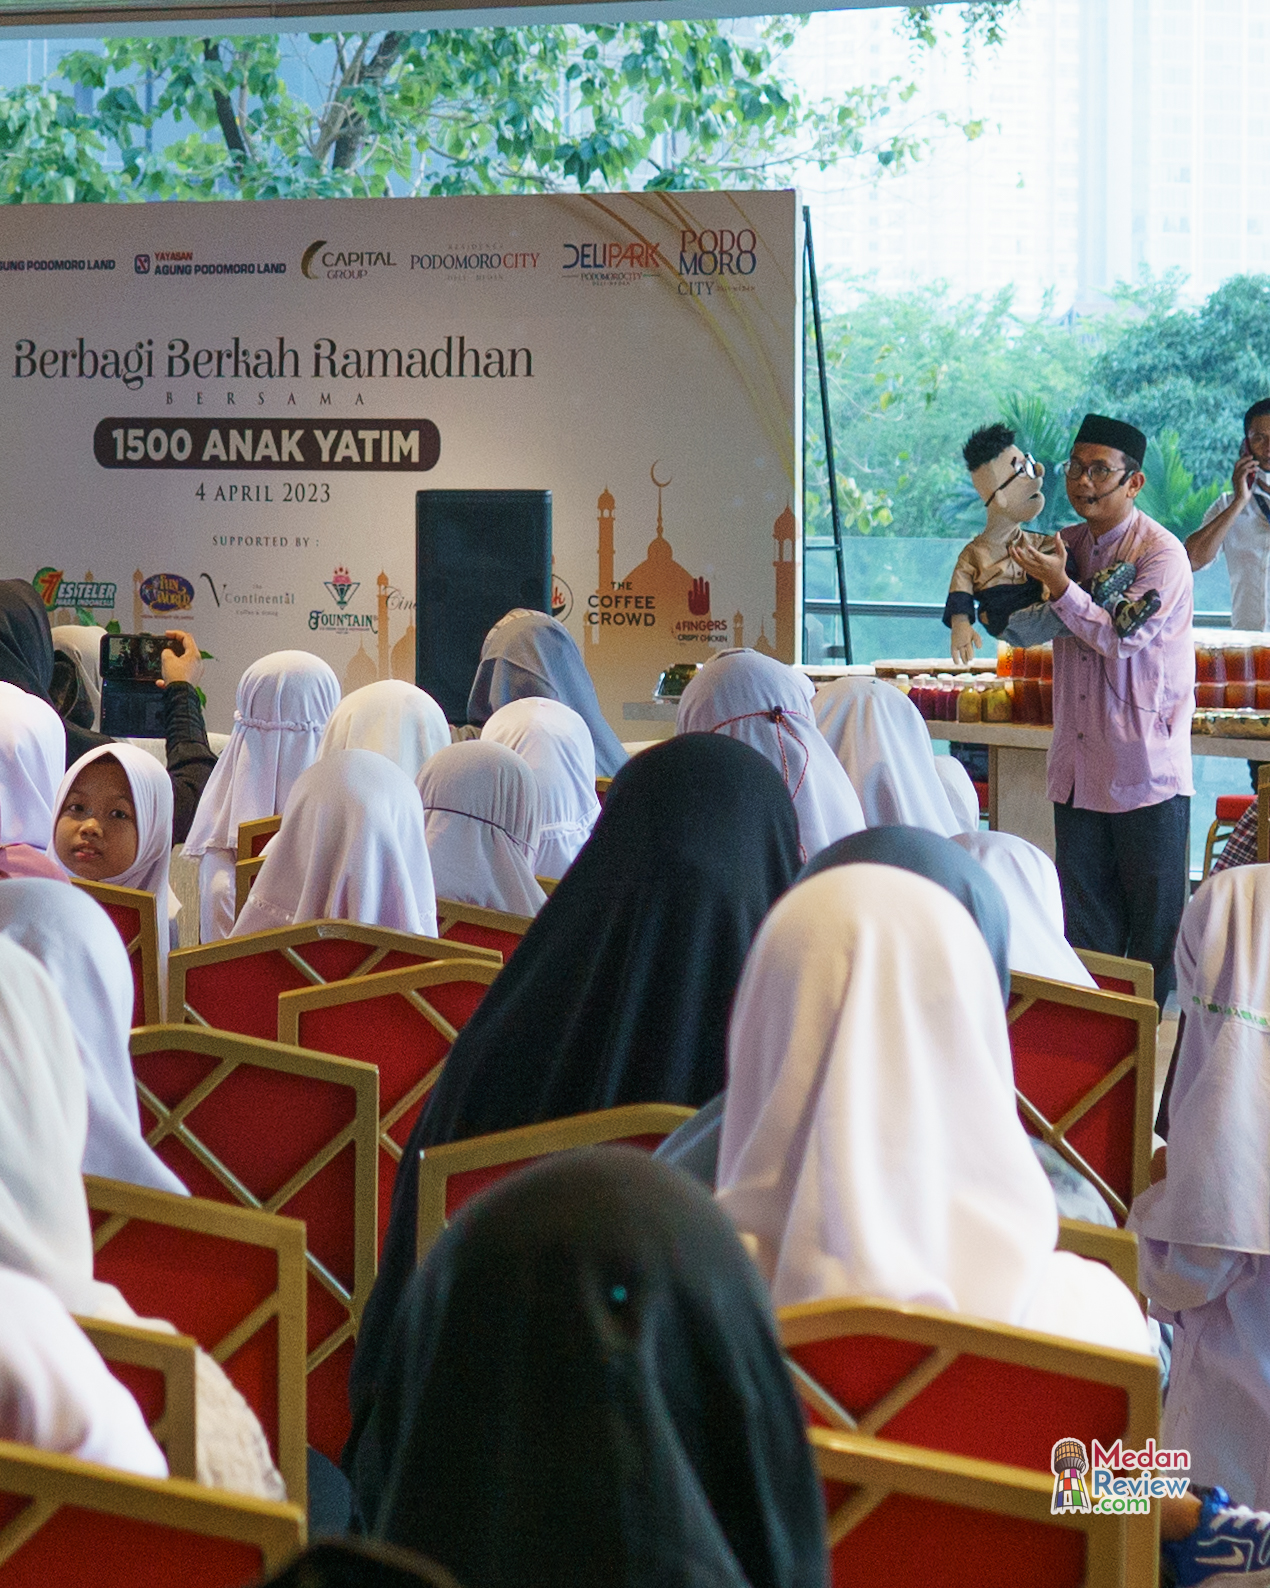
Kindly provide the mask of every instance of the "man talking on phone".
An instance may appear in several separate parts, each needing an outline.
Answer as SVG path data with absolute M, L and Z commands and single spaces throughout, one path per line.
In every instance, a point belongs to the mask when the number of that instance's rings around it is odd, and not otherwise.
M 1270 398 L 1253 403 L 1244 416 L 1244 440 L 1232 473 L 1232 490 L 1221 495 L 1207 513 L 1201 525 L 1184 543 L 1192 570 L 1198 571 L 1212 563 L 1221 551 L 1225 553 L 1230 578 L 1232 597 L 1231 628 L 1264 632 L 1270 625 L 1270 466 Z
M 1193 581 L 1186 553 L 1177 538 L 1136 508 L 1147 438 L 1136 427 L 1113 418 L 1086 414 L 1063 470 L 1069 502 L 1083 522 L 1062 529 L 1060 546 L 1051 552 L 1020 545 L 1012 554 L 1024 572 L 1038 579 L 1069 633 L 1053 641 L 1054 729 L 1047 769 L 1048 793 L 1054 804 L 1056 852 L 1068 938 L 1074 946 L 1148 961 L 1155 971 L 1155 998 L 1161 1010 L 1173 984 L 1173 942 L 1188 895 L 1189 807 L 1192 785 L 1190 728 L 1194 702 Z M 1115 563 L 1130 562 L 1137 568 L 1130 599 L 1156 588 L 1161 606 L 1127 639 L 1066 569 L 1069 551 L 1082 580 Z

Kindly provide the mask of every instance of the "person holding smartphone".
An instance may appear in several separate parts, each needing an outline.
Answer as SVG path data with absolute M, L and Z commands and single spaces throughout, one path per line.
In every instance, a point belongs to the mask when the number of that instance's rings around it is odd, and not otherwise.
M 1232 489 L 1218 498 L 1206 515 L 1199 529 L 1186 540 L 1185 547 L 1192 570 L 1196 572 L 1212 563 L 1221 551 L 1225 553 L 1230 579 L 1232 599 L 1231 627 L 1238 630 L 1266 631 L 1270 626 L 1270 397 L 1253 403 L 1244 416 L 1244 440 L 1232 474 Z

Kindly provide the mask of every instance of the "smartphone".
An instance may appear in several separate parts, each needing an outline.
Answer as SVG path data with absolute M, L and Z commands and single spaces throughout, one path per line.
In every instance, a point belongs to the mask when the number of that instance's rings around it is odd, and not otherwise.
M 102 683 L 101 731 L 113 737 L 132 738 L 163 738 L 165 734 L 163 692 L 156 685 L 162 674 L 161 652 L 169 642 L 162 636 L 141 633 L 128 635 L 105 634 L 100 643 L 100 667 Z

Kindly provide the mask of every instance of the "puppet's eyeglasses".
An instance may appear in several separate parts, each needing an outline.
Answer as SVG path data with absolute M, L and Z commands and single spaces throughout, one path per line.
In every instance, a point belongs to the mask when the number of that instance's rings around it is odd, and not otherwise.
M 1039 465 L 1032 455 L 1025 453 L 1022 457 L 1019 465 L 1010 476 L 994 489 L 986 501 L 991 501 L 996 494 L 1010 485 L 1021 476 L 1025 476 L 1031 479 L 1039 478 Z

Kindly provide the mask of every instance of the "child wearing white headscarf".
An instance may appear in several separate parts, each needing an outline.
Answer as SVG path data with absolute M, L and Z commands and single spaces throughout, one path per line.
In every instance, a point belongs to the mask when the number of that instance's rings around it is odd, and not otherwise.
M 1060 884 L 1055 864 L 1040 849 L 1015 834 L 981 831 L 970 834 L 956 834 L 954 840 L 986 869 L 1006 897 L 1010 919 L 1009 965 L 1012 971 L 1051 979 L 1092 989 L 1098 985 L 1064 936 L 1064 920 Z
M 318 751 L 319 759 L 340 750 L 360 749 L 374 751 L 398 765 L 413 782 L 432 755 L 452 742 L 449 726 L 439 705 L 427 692 L 404 680 L 381 680 L 356 690 L 344 698 L 331 714 Z
M 143 1139 L 129 1045 L 134 996 L 131 966 L 121 937 L 104 910 L 82 890 L 43 880 L 10 880 L 0 885 L 0 935 L 30 952 L 46 970 L 62 998 L 74 1028 L 87 1088 L 88 1126 L 83 1172 L 183 1195 L 188 1190 Z
M 547 899 L 532 869 L 539 839 L 539 793 L 532 770 L 511 748 L 480 740 L 457 743 L 436 753 L 418 779 L 435 887 L 439 898 L 526 917 L 535 915 Z
M 818 690 L 812 702 L 816 723 L 846 771 L 859 797 L 867 826 L 919 826 L 949 838 L 962 829 L 936 771 L 929 731 L 916 708 L 897 686 L 870 676 L 840 678 Z
M 88 1122 L 87 1093 L 74 1030 L 52 980 L 31 954 L 0 935 L 0 1266 L 41 1281 L 74 1314 L 171 1332 L 171 1324 L 138 1317 L 117 1289 L 94 1279 L 92 1233 L 81 1173 Z M 200 1350 L 196 1358 L 198 1479 L 201 1483 L 271 1499 L 285 1498 L 285 1488 L 271 1460 L 263 1431 L 251 1410 L 220 1367 Z
M 1017 1116 L 1006 1022 L 997 975 L 983 938 L 965 907 L 933 881 L 893 867 L 861 864 L 829 869 L 797 885 L 773 907 L 751 949 L 730 1018 L 727 1097 L 719 1158 L 718 1199 L 740 1230 L 751 1234 L 777 1306 L 838 1297 L 869 1296 L 924 1305 L 1146 1354 L 1151 1346 L 1135 1297 L 1105 1267 L 1054 1250 L 1059 1221 L 1053 1195 Z
M 100 643 L 107 631 L 100 625 L 56 625 L 50 630 L 55 654 L 66 657 L 74 671 L 77 682 L 77 698 L 72 702 L 62 704 L 62 711 L 73 715 L 78 726 L 100 733 L 101 701 Z
M 1270 866 L 1248 866 L 1215 874 L 1199 888 L 1183 915 L 1175 953 L 1179 1002 L 1185 1019 L 1170 1097 L 1167 1176 L 1135 1198 L 1128 1224 L 1139 1236 L 1140 1283 L 1155 1316 L 1174 1325 L 1172 1365 L 1159 1442 L 1190 1450 L 1194 1482 L 1219 1485 L 1264 1510 L 1270 1505 Z
M 951 754 L 935 756 L 934 761 L 936 772 L 962 833 L 973 834 L 980 831 L 981 813 L 979 794 L 968 770 L 961 760 Z
M 512 702 L 493 713 L 481 731 L 481 740 L 507 746 L 525 760 L 536 778 L 541 803 L 542 829 L 534 869 L 538 875 L 560 879 L 590 835 L 601 811 L 595 789 L 596 766 L 594 744 L 586 724 L 579 714 L 559 701 L 533 697 Z
M 49 704 L 11 684 L 0 682 L 0 845 L 24 844 L 45 852 L 50 846 L 56 809 L 55 794 L 65 766 L 66 738 L 61 719 Z
M 230 934 L 233 938 L 298 922 L 326 919 L 353 921 L 431 937 L 437 932 L 436 900 L 419 793 L 401 769 L 368 749 L 325 751 L 296 781 L 286 805 L 280 830 L 270 842 L 249 897 Z
M 160 998 L 166 1004 L 168 952 L 177 940 L 177 917 L 181 903 L 168 881 L 173 840 L 173 789 L 167 770 L 150 754 L 126 743 L 116 742 L 90 750 L 68 769 L 58 786 L 53 807 L 59 820 L 83 770 L 106 757 L 122 767 L 131 795 L 137 835 L 135 858 L 116 874 L 93 879 L 109 884 L 154 893 L 156 901 Z M 76 867 L 58 850 L 58 856 L 72 873 Z
M 794 804 L 799 826 L 800 858 L 805 862 L 834 842 L 864 829 L 866 823 L 857 792 L 816 724 L 812 703 L 815 691 L 808 678 L 776 660 L 748 649 L 722 651 L 705 664 L 685 688 L 678 711 L 675 733 L 723 733 L 760 751 L 781 773 Z
M 295 780 L 316 758 L 324 730 L 341 697 L 338 679 L 328 663 L 304 651 L 279 651 L 261 658 L 244 672 L 238 686 L 232 735 L 206 786 L 184 846 L 184 856 L 199 859 L 200 939 L 205 943 L 227 937 L 233 925 L 236 902 L 236 867 L 239 824 L 281 814 Z

